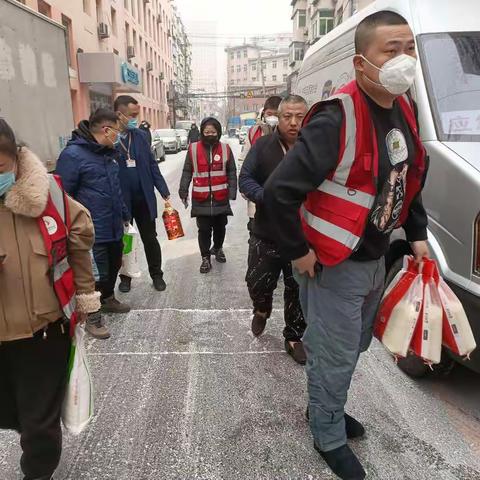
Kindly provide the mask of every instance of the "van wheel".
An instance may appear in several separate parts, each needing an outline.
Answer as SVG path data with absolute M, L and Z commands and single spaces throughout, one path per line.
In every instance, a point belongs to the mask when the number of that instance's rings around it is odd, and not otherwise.
M 399 359 L 397 364 L 400 369 L 409 376 L 413 378 L 431 377 L 432 378 L 443 378 L 449 375 L 452 371 L 455 365 L 455 361 L 449 356 L 445 349 L 442 349 L 442 355 L 440 363 L 432 366 L 432 368 L 424 363 L 422 359 L 416 355 L 410 354 L 405 358 Z

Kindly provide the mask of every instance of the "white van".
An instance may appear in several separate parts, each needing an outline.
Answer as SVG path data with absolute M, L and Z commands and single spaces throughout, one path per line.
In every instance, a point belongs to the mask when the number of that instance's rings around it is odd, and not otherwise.
M 418 104 L 421 136 L 430 158 L 430 170 L 422 199 L 429 215 L 429 241 L 432 252 L 439 264 L 444 278 L 448 281 L 464 304 L 477 340 L 480 344 L 480 0 L 377 0 L 328 34 L 307 51 L 294 92 L 304 96 L 310 104 L 326 98 L 354 78 L 352 58 L 354 54 L 354 35 L 356 27 L 363 18 L 377 11 L 386 10 L 395 11 L 407 19 L 415 34 L 420 64 L 412 94 Z M 390 276 L 399 269 L 401 256 L 410 251 L 406 240 L 398 236 L 393 238 L 387 260 Z M 411 374 L 425 373 L 423 366 L 411 362 L 403 362 L 404 370 Z M 480 346 L 466 365 L 480 373 Z

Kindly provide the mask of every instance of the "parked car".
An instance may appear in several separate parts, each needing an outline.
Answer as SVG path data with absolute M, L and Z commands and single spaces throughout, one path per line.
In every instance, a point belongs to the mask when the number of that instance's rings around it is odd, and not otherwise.
M 239 142 L 242 146 L 244 144 L 247 138 L 249 130 L 252 127 L 248 126 L 242 126 L 239 133 Z
M 188 147 L 188 133 L 186 130 L 182 129 L 176 129 L 177 135 L 181 136 L 180 137 L 181 144 L 181 148 L 182 150 L 186 150 Z
M 161 139 L 163 143 L 164 149 L 166 153 L 172 153 L 177 154 L 181 149 L 181 143 L 180 138 L 177 134 L 175 130 L 171 129 L 158 129 L 153 132 L 152 139 Z
M 180 120 L 176 122 L 175 128 L 181 130 L 186 130 L 187 132 L 190 130 L 193 123 L 197 123 L 193 120 L 189 119 L 191 120 Z
M 428 238 L 432 256 L 437 260 L 442 275 L 458 296 L 466 311 L 478 345 L 480 341 L 480 128 L 478 123 L 480 99 L 480 3 L 476 0 L 463 0 L 461 10 L 452 9 L 452 0 L 377 0 L 343 23 L 321 39 L 306 52 L 294 92 L 305 97 L 310 104 L 329 97 L 354 78 L 353 61 L 355 28 L 364 17 L 381 10 L 395 11 L 407 19 L 416 37 L 419 65 L 411 93 L 418 106 L 421 137 L 430 159 L 429 175 L 423 194 L 423 201 L 429 217 Z M 411 253 L 410 246 L 399 230 L 393 237 L 386 261 L 388 274 L 387 283 L 400 270 L 403 256 Z M 470 361 L 456 357 L 446 349 L 443 364 L 433 370 L 448 372 L 453 359 L 480 373 L 480 346 L 471 356 Z M 418 357 L 409 357 L 398 362 L 399 367 L 408 374 L 419 377 L 431 371 Z
M 154 138 L 152 135 L 152 152 L 154 155 L 155 159 L 158 163 L 163 162 L 166 160 L 165 151 L 163 141 L 160 137 Z

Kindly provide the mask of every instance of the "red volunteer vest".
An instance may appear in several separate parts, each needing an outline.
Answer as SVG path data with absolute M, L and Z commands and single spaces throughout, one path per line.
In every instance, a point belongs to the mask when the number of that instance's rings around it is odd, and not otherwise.
M 50 190 L 47 205 L 43 213 L 37 220 L 46 248 L 51 277 L 55 292 L 60 304 L 65 317 L 70 321 L 70 332 L 73 333 L 75 326 L 77 317 L 76 310 L 76 291 L 74 281 L 73 272 L 68 262 L 67 255 L 68 251 L 67 246 L 67 237 L 70 227 L 70 218 L 68 208 L 66 208 L 66 195 L 61 184 L 61 181 L 58 176 L 50 175 Z
M 192 159 L 193 173 L 193 179 L 192 198 L 197 201 L 202 202 L 208 200 L 211 193 L 215 200 L 220 202 L 225 201 L 228 197 L 229 192 L 228 188 L 227 165 L 230 151 L 228 145 L 220 142 L 214 146 L 211 152 L 211 159 L 208 158 L 208 153 L 201 142 L 196 142 L 189 146 L 190 159 Z
M 336 101 L 340 103 L 344 112 L 340 140 L 340 149 L 337 167 L 315 192 L 309 194 L 301 209 L 302 224 L 307 240 L 314 249 L 321 264 L 328 266 L 336 265 L 349 258 L 358 246 L 364 233 L 377 193 L 376 180 L 378 176 L 378 147 L 373 123 L 367 103 L 355 80 L 341 89 L 326 102 Z M 398 97 L 398 102 L 413 135 L 416 148 L 415 160 L 408 170 L 404 203 L 396 228 L 400 227 L 406 221 L 411 203 L 421 189 L 426 167 L 425 160 L 425 151 L 420 139 L 413 107 L 407 96 Z M 304 121 L 305 127 L 324 102 L 319 102 L 311 108 Z
M 249 140 L 252 147 L 255 144 L 257 140 L 263 136 L 263 130 L 260 125 L 255 125 L 249 129 L 248 136 L 249 134 Z

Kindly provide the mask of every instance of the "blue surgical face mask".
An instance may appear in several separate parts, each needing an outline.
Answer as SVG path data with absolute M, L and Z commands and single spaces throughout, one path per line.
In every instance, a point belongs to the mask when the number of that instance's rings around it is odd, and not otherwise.
M 129 120 L 127 126 L 128 129 L 132 129 L 137 128 L 138 124 L 138 119 L 134 118 L 130 119 Z
M 11 188 L 15 183 L 16 179 L 15 174 L 14 172 L 8 172 L 0 174 L 0 197 L 5 195 Z

